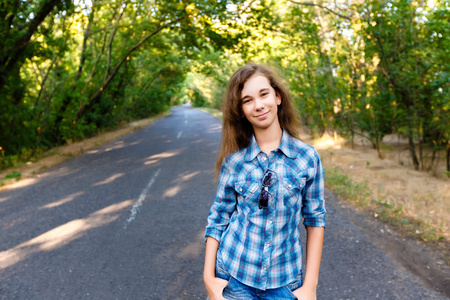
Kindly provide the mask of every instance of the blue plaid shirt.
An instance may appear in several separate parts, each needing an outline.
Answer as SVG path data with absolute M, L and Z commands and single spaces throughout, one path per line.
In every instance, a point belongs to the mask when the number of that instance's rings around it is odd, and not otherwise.
M 285 286 L 301 279 L 302 273 L 302 249 L 300 241 L 301 216 L 304 226 L 325 227 L 324 174 L 320 159 L 314 148 L 292 137 L 284 131 L 279 148 L 271 152 L 269 156 L 260 150 L 254 136 L 248 147 L 227 156 L 222 164 L 217 194 L 209 213 L 205 236 L 211 237 L 220 242 L 216 261 L 233 277 L 246 285 L 263 290 Z M 258 200 L 264 173 L 268 168 L 277 174 L 277 181 L 269 187 L 269 191 L 273 196 L 267 208 L 259 209 Z

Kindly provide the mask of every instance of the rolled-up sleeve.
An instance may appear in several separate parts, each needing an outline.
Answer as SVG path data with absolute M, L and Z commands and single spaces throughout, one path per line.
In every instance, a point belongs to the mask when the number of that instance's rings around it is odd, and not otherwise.
M 304 219 L 303 226 L 320 227 L 325 227 L 325 215 L 326 213 L 324 195 L 324 171 L 318 153 L 314 150 L 314 171 L 311 178 L 307 181 L 304 189 L 302 193 L 302 215 Z
M 236 208 L 236 194 L 234 188 L 229 184 L 232 180 L 232 172 L 229 167 L 227 159 L 226 158 L 222 164 L 219 180 L 218 187 L 215 199 L 209 213 L 208 219 L 208 223 L 206 227 L 205 238 L 209 236 L 215 239 L 220 243 L 222 234 L 228 226 L 232 214 Z

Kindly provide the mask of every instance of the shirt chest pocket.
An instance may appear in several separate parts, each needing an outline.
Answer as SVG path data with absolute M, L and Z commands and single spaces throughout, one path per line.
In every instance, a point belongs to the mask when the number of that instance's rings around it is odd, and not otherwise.
M 302 191 L 306 184 L 306 178 L 304 177 L 285 177 L 287 178 L 283 178 L 283 200 L 286 207 L 290 207 L 292 206 L 301 204 L 300 197 L 300 195 Z
M 240 181 L 235 184 L 235 189 L 237 196 L 237 198 L 238 202 L 249 201 L 257 201 L 257 199 L 258 183 L 253 181 Z

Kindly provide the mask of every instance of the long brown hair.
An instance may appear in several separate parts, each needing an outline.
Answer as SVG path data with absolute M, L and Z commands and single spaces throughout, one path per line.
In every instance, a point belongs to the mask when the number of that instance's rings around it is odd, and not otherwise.
M 216 173 L 219 174 L 222 162 L 227 155 L 237 151 L 248 146 L 253 133 L 253 127 L 243 114 L 242 107 L 241 95 L 244 85 L 250 78 L 256 74 L 266 77 L 277 95 L 281 98 L 281 103 L 278 107 L 278 117 L 281 128 L 288 132 L 293 137 L 300 139 L 300 122 L 299 115 L 291 99 L 289 91 L 281 78 L 277 72 L 268 66 L 254 63 L 248 63 L 236 71 L 230 79 L 222 108 L 223 116 L 223 123 L 221 143 L 219 152 L 216 163 Z

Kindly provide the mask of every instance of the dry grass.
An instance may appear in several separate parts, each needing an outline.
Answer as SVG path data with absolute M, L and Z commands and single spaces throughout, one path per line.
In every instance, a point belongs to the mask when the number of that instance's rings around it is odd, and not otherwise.
M 369 148 L 370 147 L 351 149 L 342 146 L 342 139 L 336 142 L 333 137 L 326 135 L 313 143 L 321 155 L 324 166 L 335 168 L 348 175 L 351 181 L 357 183 L 365 183 L 370 193 L 370 198 L 365 209 L 372 211 L 375 217 L 383 219 L 404 230 L 408 234 L 415 235 L 425 241 L 448 243 L 450 239 L 449 229 L 450 225 L 450 179 L 437 178 L 428 173 L 416 171 L 408 167 L 400 165 L 396 160 L 378 158 L 377 151 Z M 387 153 L 386 157 L 395 157 L 394 153 Z

